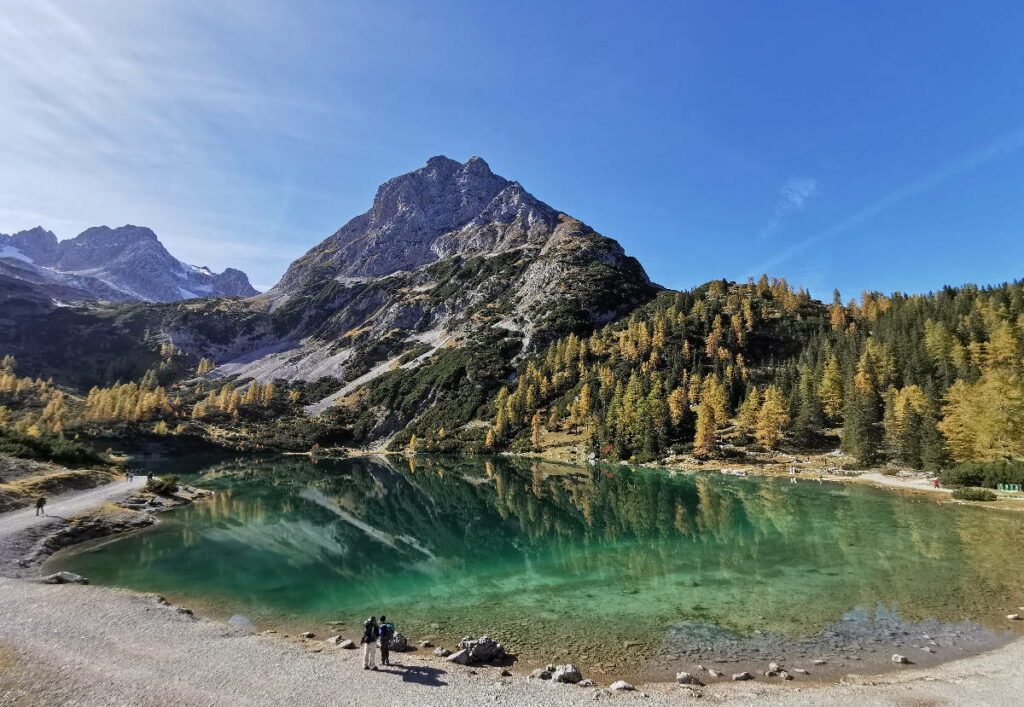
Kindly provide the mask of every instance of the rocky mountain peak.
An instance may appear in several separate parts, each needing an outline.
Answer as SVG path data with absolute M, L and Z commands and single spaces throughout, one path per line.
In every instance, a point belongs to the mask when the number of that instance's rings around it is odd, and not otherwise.
M 545 224 L 549 233 L 555 224 L 557 212 L 530 195 L 518 184 L 493 173 L 484 158 L 471 157 L 464 164 L 444 156 L 429 158 L 425 166 L 387 181 L 379 187 L 370 210 L 352 220 L 293 264 L 275 290 L 289 292 L 303 285 L 310 277 L 325 278 L 381 277 L 400 271 L 411 271 L 454 253 L 480 253 L 497 247 L 505 249 L 526 243 L 504 233 L 515 223 L 515 233 L 522 236 L 539 224 Z
M 16 233 L 12 236 L 0 236 L 0 246 L 6 238 L 10 246 L 35 263 L 43 264 L 54 259 L 58 252 L 58 239 L 54 233 L 40 226 Z

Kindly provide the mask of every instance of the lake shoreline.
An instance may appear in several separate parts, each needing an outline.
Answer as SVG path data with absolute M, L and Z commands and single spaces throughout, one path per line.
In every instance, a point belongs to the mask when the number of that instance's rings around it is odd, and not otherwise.
M 739 665 L 730 660 L 722 664 L 706 659 L 696 659 L 684 661 L 673 661 L 674 670 L 689 670 L 699 679 L 706 682 L 712 682 L 707 671 L 702 671 L 695 667 L 699 662 L 707 667 L 726 673 L 725 677 L 709 690 L 725 689 L 726 691 L 737 689 L 734 684 L 724 687 L 721 683 L 729 683 L 728 674 L 742 670 L 748 670 L 754 675 L 757 681 L 763 684 L 776 684 L 782 690 L 794 690 L 799 691 L 806 687 L 827 685 L 831 681 L 842 679 L 849 672 L 855 672 L 865 679 L 882 679 L 903 673 L 910 668 L 885 664 L 884 655 L 882 658 L 852 665 L 820 667 L 806 666 L 810 670 L 810 674 L 797 674 L 794 682 L 787 685 L 777 678 L 764 678 L 759 671 L 767 668 L 767 660 L 758 665 Z M 584 676 L 604 682 L 622 678 L 631 679 L 637 676 L 622 671 L 614 675 L 598 675 L 588 672 L 589 666 L 585 660 L 579 660 L 578 664 L 584 669 Z M 425 659 L 426 664 L 446 665 L 444 662 L 429 656 L 403 654 L 403 656 L 418 660 Z M 797 661 L 789 662 L 785 653 L 776 657 L 787 667 L 804 667 L 802 663 Z M 946 657 L 939 665 L 925 669 L 939 671 L 945 665 L 958 660 L 958 656 Z M 672 687 L 670 673 L 665 681 L 647 682 L 648 686 Z M 535 662 L 519 664 L 518 670 L 528 669 L 539 663 Z M 414 645 L 423 636 L 417 635 L 409 635 L 410 640 Z M 568 655 L 567 662 L 573 662 L 573 655 Z M 316 630 L 312 625 L 305 629 Z M 1005 649 L 998 647 L 994 653 Z M 110 531 L 115 534 L 118 530 L 114 528 Z M 299 645 L 311 647 L 304 642 Z M 500 633 L 495 638 L 502 640 Z M 701 471 L 713 471 L 708 468 Z M 298 635 L 297 629 L 292 635 Z M 446 647 L 454 648 L 446 643 Z M 565 662 L 561 660 L 551 662 Z
M 249 634 L 221 622 L 197 617 L 182 607 L 167 604 L 155 596 L 108 588 L 37 584 L 2 577 L 0 588 L 7 600 L 0 607 L 0 623 L 6 630 L 0 641 L 0 700 L 33 699 L 38 704 L 53 704 L 71 699 L 86 705 L 128 702 L 140 704 L 276 704 L 299 689 L 307 701 L 343 696 L 349 704 L 386 705 L 483 703 L 573 705 L 591 703 L 596 695 L 628 701 L 644 696 L 643 704 L 677 704 L 680 697 L 701 695 L 716 704 L 805 705 L 840 702 L 863 704 L 914 699 L 939 704 L 962 703 L 969 695 L 978 703 L 1011 704 L 1024 686 L 1024 678 L 1018 668 L 1024 657 L 1024 640 L 1016 640 L 996 650 L 929 668 L 897 666 L 883 675 L 848 674 L 827 683 L 809 680 L 787 684 L 758 675 L 751 682 L 731 682 L 699 687 L 660 683 L 638 684 L 636 693 L 620 693 L 501 674 L 499 667 L 456 665 L 441 659 L 400 653 L 393 655 L 394 669 L 377 673 L 360 670 L 360 651 L 333 647 L 318 637 L 307 640 Z

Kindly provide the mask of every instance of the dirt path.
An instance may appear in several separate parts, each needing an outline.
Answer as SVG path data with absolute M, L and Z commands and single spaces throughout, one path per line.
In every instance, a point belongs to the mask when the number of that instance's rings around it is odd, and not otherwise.
M 47 518 L 57 518 L 66 519 L 99 506 L 102 502 L 119 497 L 132 490 L 140 490 L 145 484 L 144 478 L 136 478 L 132 483 L 125 480 L 115 481 L 89 490 L 68 492 L 48 499 L 45 510 Z M 0 538 L 14 536 L 46 520 L 36 515 L 35 507 L 0 514 Z

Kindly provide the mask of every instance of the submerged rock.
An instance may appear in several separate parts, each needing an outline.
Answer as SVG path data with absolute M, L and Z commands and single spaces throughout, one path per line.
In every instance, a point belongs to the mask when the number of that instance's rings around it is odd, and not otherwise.
M 62 571 L 40 578 L 39 582 L 45 584 L 78 584 L 85 585 L 89 583 L 88 579 L 77 574 L 65 571 Z

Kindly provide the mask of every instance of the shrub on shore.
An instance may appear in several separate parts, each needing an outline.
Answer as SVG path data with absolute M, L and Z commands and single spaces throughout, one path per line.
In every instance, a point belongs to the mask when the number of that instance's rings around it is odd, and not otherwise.
M 147 482 L 144 490 L 160 495 L 169 495 L 177 492 L 180 484 L 180 478 L 176 475 L 167 475 L 169 476 L 156 477 Z
M 1010 484 L 1024 484 L 1024 461 L 1008 461 L 964 463 L 940 472 L 939 479 L 943 485 L 951 487 L 980 487 L 995 488 L 999 483 Z
M 953 490 L 952 497 L 959 500 L 976 501 L 983 501 L 985 502 L 997 500 L 997 495 L 992 491 L 986 488 L 970 487 L 963 487 Z

